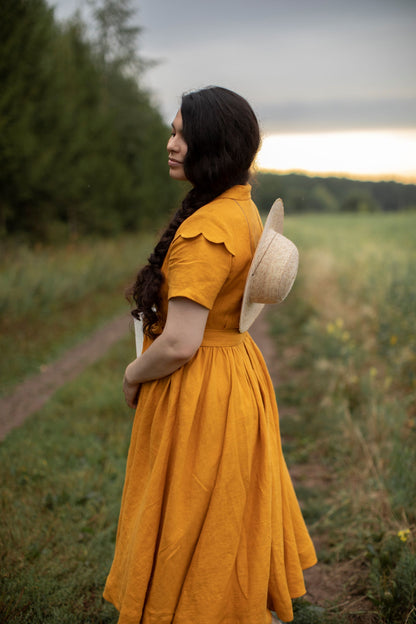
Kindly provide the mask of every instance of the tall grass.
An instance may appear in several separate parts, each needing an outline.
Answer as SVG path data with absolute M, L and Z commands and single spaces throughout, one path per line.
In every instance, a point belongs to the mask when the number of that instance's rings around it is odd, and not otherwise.
M 0 262 L 0 347 L 2 354 L 0 365 L 1 393 L 7 392 L 27 375 L 36 372 L 89 333 L 101 323 L 128 308 L 124 295 L 125 288 L 132 280 L 138 267 L 144 262 L 151 244 L 151 236 L 134 235 L 108 240 L 79 241 L 59 248 L 38 246 L 34 249 L 19 245 L 4 249 Z
M 112 239 L 100 239 L 82 240 L 59 247 L 47 246 L 39 246 L 32 248 L 22 245 L 10 247 L 3 253 L 0 266 L 0 315 L 3 319 L 7 314 L 18 318 L 43 315 L 55 310 L 62 310 L 97 291 L 105 289 L 109 290 L 134 273 L 135 268 L 144 261 L 143 255 L 149 248 L 151 241 L 149 236 L 135 234 L 131 236 L 116 237 Z
M 325 484 L 317 496 L 326 499 L 320 515 L 313 506 L 312 531 L 325 535 L 322 557 L 330 562 L 352 560 L 358 573 L 356 587 L 361 586 L 361 594 L 374 604 L 363 621 L 357 611 L 344 621 L 399 624 L 416 622 L 416 428 L 416 346 L 414 316 L 416 297 L 416 249 L 414 245 L 416 214 L 371 216 L 311 217 L 288 220 L 287 231 L 299 246 L 302 260 L 298 281 L 287 303 L 273 311 L 272 322 L 280 350 L 291 347 L 297 349 L 293 373 L 296 382 L 296 367 L 302 368 L 302 386 L 285 381 L 282 385 L 282 399 L 296 406 L 296 418 L 283 420 L 282 427 L 283 435 L 297 440 L 296 450 L 287 447 L 289 461 L 298 461 L 303 457 L 325 465 L 334 479 L 332 488 Z M 336 617 L 347 617 L 347 601 Z M 310 513 L 306 500 L 306 516 Z

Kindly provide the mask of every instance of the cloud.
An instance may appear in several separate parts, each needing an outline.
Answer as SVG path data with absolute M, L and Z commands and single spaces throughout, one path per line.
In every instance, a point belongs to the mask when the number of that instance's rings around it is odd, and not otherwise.
M 392 128 L 406 129 L 416 128 L 416 98 L 409 98 L 399 99 L 387 98 L 385 99 L 329 100 L 315 101 L 296 101 L 259 106 L 256 111 L 261 121 L 264 132 L 268 133 L 305 132 L 317 132 L 339 130 L 354 130 Z
M 414 78 L 416 51 L 414 33 L 416 21 L 416 2 L 412 0 L 272 0 L 212 0 L 202 3 L 191 0 L 177 0 L 173 4 L 162 0 L 135 0 L 138 9 L 137 22 L 144 27 L 139 51 L 143 56 L 159 60 L 159 64 L 148 71 L 144 78 L 159 104 L 166 121 L 170 122 L 176 112 L 182 92 L 210 84 L 217 84 L 236 90 L 248 99 L 270 131 L 294 131 L 386 127 L 416 127 L 416 82 Z M 59 14 L 77 5 L 76 0 L 55 0 Z
M 218 13 L 211 8 L 219 3 L 193 3 L 193 10 L 183 11 L 189 0 L 180 0 L 166 18 L 171 21 L 169 33 L 164 30 L 164 19 L 144 36 L 144 49 L 162 58 L 161 64 L 147 75 L 148 84 L 156 94 L 167 118 L 173 115 L 183 91 L 209 84 L 217 84 L 231 88 L 248 98 L 267 126 L 274 131 L 324 129 L 335 129 L 415 126 L 416 83 L 413 76 L 416 63 L 416 48 L 414 41 L 415 6 L 399 1 L 394 6 L 381 0 L 374 2 L 303 1 L 261 0 L 256 4 L 238 3 L 242 10 L 238 13 L 234 0 L 223 0 L 224 11 Z M 158 2 L 149 7 L 146 0 L 149 21 Z M 199 17 L 199 26 L 195 28 L 195 21 Z

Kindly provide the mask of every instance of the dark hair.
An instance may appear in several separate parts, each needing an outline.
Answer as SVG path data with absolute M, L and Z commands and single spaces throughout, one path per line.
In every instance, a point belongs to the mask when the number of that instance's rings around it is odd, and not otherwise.
M 183 137 L 187 145 L 187 152 L 184 162 L 185 175 L 193 186 L 184 199 L 180 208 L 173 217 L 150 256 L 147 265 L 142 268 L 128 293 L 134 300 L 137 306 L 132 312 L 134 316 L 142 318 L 144 331 L 149 337 L 154 337 L 156 327 L 160 319 L 161 287 L 164 279 L 161 268 L 169 247 L 180 224 L 190 215 L 228 189 L 237 184 L 246 184 L 249 178 L 251 166 L 259 147 L 260 137 L 258 121 L 252 109 L 246 100 L 237 94 L 227 89 L 213 86 L 182 95 L 181 111 L 183 126 Z

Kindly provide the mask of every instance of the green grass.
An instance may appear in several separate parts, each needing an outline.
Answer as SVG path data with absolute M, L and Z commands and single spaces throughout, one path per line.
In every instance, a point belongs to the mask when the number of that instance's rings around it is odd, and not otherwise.
M 295 351 L 291 373 L 286 372 L 278 393 L 278 402 L 291 408 L 289 417 L 282 420 L 282 432 L 288 465 L 305 462 L 307 479 L 298 490 L 311 531 L 323 544 L 321 558 L 329 563 L 350 562 L 355 584 L 350 585 L 350 593 L 357 590 L 373 604 L 359 616 L 345 599 L 339 608 L 330 607 L 321 618 L 322 622 L 360 622 L 380 624 L 415 624 L 416 620 L 416 449 L 416 343 L 414 317 L 416 306 L 416 248 L 414 244 L 416 214 L 317 216 L 287 219 L 286 232 L 299 246 L 301 261 L 298 279 L 287 301 L 269 314 L 279 351 L 290 348 Z M 332 480 L 312 485 L 314 491 L 308 492 L 308 472 L 312 463 L 318 464 L 331 475 Z M 303 608 L 295 618 L 295 623 L 314 622 L 315 615 L 308 616 L 308 605 L 303 602 Z
M 29 419 L 21 429 L 13 431 L 0 446 L 1 504 L 0 546 L 1 550 L 0 621 L 14 624 L 55 623 L 109 623 L 117 621 L 115 610 L 101 600 L 105 578 L 111 563 L 133 412 L 126 407 L 122 399 L 121 380 L 126 361 L 132 351 L 131 336 L 122 341 L 98 364 L 88 369 L 76 380 L 61 389 L 40 413 Z
M 14 385 L 52 361 L 107 320 L 129 308 L 124 296 L 125 287 L 134 279 L 136 270 L 144 261 L 151 245 L 150 237 L 142 235 L 131 235 L 109 240 L 93 240 L 76 242 L 62 247 L 39 247 L 32 249 L 21 245 L 9 247 L 3 250 L 0 265 L 0 347 L 2 354 L 0 365 L 0 395 L 10 392 Z

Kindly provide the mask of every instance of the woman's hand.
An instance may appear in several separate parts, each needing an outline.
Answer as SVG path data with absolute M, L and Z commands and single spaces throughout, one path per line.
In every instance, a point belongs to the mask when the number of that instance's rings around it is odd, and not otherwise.
M 131 367 L 131 364 L 129 364 L 126 369 L 123 381 L 123 390 L 125 398 L 127 405 L 134 410 L 137 406 L 139 390 L 140 390 L 140 383 L 133 381 L 129 381 L 129 367 Z
M 123 383 L 123 389 L 127 405 L 132 408 L 136 408 L 139 390 L 142 383 L 167 376 L 185 364 L 194 356 L 202 341 L 209 310 L 198 303 L 185 298 L 178 297 L 169 300 L 166 323 L 162 334 L 156 338 L 143 354 L 127 366 Z

